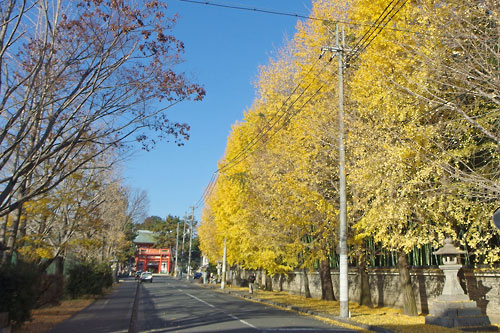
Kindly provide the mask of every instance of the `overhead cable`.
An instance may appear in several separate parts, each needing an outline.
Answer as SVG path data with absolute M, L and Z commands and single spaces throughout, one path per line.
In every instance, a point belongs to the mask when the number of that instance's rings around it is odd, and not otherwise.
M 258 143 L 263 141 L 266 134 L 270 132 L 282 119 L 285 119 L 277 129 L 272 132 L 266 141 L 270 139 L 289 123 L 291 119 L 301 112 L 304 107 L 323 89 L 326 83 L 322 85 L 303 103 L 301 107 L 293 112 L 292 108 L 298 100 L 302 97 L 312 84 L 312 82 L 304 88 L 297 98 L 288 107 L 281 115 L 277 116 L 300 87 L 302 82 L 299 82 L 285 100 L 279 109 L 266 123 L 264 127 L 250 142 L 231 159 L 225 164 L 214 172 L 210 181 L 200 198 L 195 205 L 196 209 L 210 196 L 215 186 L 219 173 L 232 168 L 246 159 L 246 158 L 258 148 L 253 149 Z M 388 11 L 391 6 L 396 0 L 392 0 L 387 6 L 354 47 L 352 53 L 347 57 L 346 62 L 354 60 L 364 51 L 403 7 L 408 0 L 398 0 L 392 8 Z M 244 9 L 234 6 L 211 3 L 207 1 L 187 0 L 180 0 L 178 1 L 215 5 L 222 7 Z M 325 63 L 317 75 L 322 73 L 327 63 Z M 310 68 L 306 74 L 307 76 L 314 67 L 315 62 Z M 393 13 L 394 9 L 401 3 L 400 7 Z M 274 13 L 266 10 L 267 13 Z M 248 10 L 251 9 L 243 7 Z
M 387 25 L 394 17 L 404 6 L 408 0 L 398 0 L 397 2 L 391 9 L 387 14 L 385 14 L 382 20 L 368 36 L 367 41 L 363 41 L 363 43 L 346 58 L 346 63 L 353 61 L 364 51 L 381 32 L 381 31 L 385 29 Z M 394 10 L 400 2 L 401 4 L 397 10 L 393 13 Z M 391 14 L 393 14 L 383 23 L 386 17 Z M 372 36 L 375 31 L 378 32 L 373 36 Z
M 359 22 L 351 20 L 334 20 L 304 15 L 302 14 L 279 11 L 279 10 L 250 7 L 219 2 L 199 0 L 177 0 L 183 2 L 201 5 L 204 5 L 229 9 L 239 10 L 260 13 L 283 16 L 295 17 L 300 19 L 320 21 L 326 23 L 334 24 L 339 23 L 352 26 L 373 26 L 374 23 L 364 22 Z M 385 28 L 388 30 L 403 32 L 419 35 L 447 38 L 454 38 L 450 35 L 437 35 L 422 31 L 417 31 L 395 27 Z

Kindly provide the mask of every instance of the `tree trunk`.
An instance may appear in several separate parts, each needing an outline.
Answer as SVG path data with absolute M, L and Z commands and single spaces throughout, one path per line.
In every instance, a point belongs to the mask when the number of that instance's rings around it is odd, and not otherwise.
M 21 207 L 17 209 L 17 214 L 9 231 L 9 235 L 7 239 L 7 249 L 4 254 L 3 260 L 3 264 L 7 265 L 11 265 L 12 258 L 16 243 L 18 232 L 22 214 L 22 205 Z
M 60 256 L 61 252 L 59 249 L 55 256 L 49 259 L 43 261 L 38 265 L 38 269 L 41 274 L 46 273 L 46 271 L 51 264 Z M 56 266 L 57 268 L 57 265 Z
M 412 286 L 411 281 L 406 254 L 404 252 L 400 252 L 399 254 L 397 267 L 399 272 L 401 288 L 401 292 L 403 296 L 403 313 L 407 315 L 413 316 L 417 316 L 418 314 L 415 297 Z
M 283 283 L 285 279 L 285 274 L 280 274 L 279 277 L 279 291 L 282 292 L 283 290 Z
M 64 264 L 65 260 L 63 256 L 57 256 L 55 259 L 56 270 L 56 274 L 59 275 L 63 275 L 64 273 Z
M 359 304 L 364 305 L 370 307 L 374 307 L 371 298 L 371 292 L 369 282 L 369 278 L 366 265 L 365 255 L 363 254 L 359 257 L 358 270 L 358 275 L 360 279 L 360 299 Z
M 330 261 L 328 256 L 327 254 L 326 258 L 320 261 L 320 276 L 322 292 L 322 296 L 321 299 L 323 300 L 334 301 L 336 300 L 334 294 L 331 276 L 330 265 Z
M 303 272 L 304 290 L 305 298 L 310 298 L 312 297 L 310 291 L 309 286 L 309 282 L 307 268 L 303 268 Z
M 6 237 L 7 231 L 8 219 L 9 215 L 7 215 L 0 220 L 3 222 L 0 222 L 0 266 L 3 262 L 4 250 L 3 250 L 6 245 Z
M 119 280 L 118 275 L 120 270 L 119 269 L 120 264 L 116 259 L 116 258 L 111 259 L 113 260 L 112 269 L 113 267 L 113 283 L 118 283 Z M 160 265 L 159 270 L 161 273 L 161 267 Z M 64 266 L 62 266 L 62 267 L 64 271 Z M 63 262 L 64 264 L 64 261 Z
M 237 264 L 235 271 L 233 284 L 239 287 L 243 286 L 242 285 L 241 270 L 241 269 Z
M 272 280 L 272 279 L 271 275 L 267 272 L 266 271 L 265 280 L 265 290 L 268 291 L 273 291 Z

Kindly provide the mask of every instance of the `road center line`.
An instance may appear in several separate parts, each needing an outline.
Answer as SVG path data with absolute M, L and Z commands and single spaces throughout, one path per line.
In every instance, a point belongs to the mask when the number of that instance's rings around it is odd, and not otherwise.
M 256 329 L 258 328 L 251 324 L 246 321 L 241 319 L 234 315 L 224 311 L 225 310 L 219 310 L 221 311 L 227 315 L 235 320 L 239 321 L 245 325 L 246 325 L 252 328 Z M 177 289 L 190 297 L 191 297 L 196 300 L 215 309 L 216 307 L 213 305 L 203 300 L 180 289 Z

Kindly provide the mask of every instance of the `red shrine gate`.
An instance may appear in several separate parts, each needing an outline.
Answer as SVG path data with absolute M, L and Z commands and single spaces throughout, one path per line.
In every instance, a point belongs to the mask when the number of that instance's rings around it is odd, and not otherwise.
M 172 269 L 172 261 L 171 256 L 170 249 L 156 249 L 145 247 L 139 247 L 137 250 L 137 254 L 135 259 L 136 267 L 136 271 L 149 271 L 153 273 L 171 273 Z

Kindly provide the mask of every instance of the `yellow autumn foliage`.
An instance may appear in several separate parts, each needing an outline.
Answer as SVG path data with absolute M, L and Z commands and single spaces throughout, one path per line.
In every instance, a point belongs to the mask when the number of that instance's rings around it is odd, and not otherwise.
M 456 15 L 483 15 L 477 10 L 470 10 L 460 1 L 448 1 L 437 6 L 433 0 L 423 0 L 416 2 L 407 2 L 392 16 L 390 22 L 350 63 L 345 72 L 345 120 L 347 131 L 347 164 L 349 243 L 355 247 L 370 239 L 386 250 L 408 253 L 425 245 L 440 246 L 446 237 L 454 238 L 467 250 L 475 262 L 492 264 L 500 260 L 499 233 L 491 226 L 491 215 L 498 199 L 496 192 L 500 167 L 497 145 L 466 117 L 435 103 L 453 94 L 454 86 L 444 84 L 435 63 L 452 63 L 457 58 L 439 33 L 448 18 L 450 32 L 461 27 Z M 214 260 L 221 259 L 223 243 L 226 239 L 228 262 L 247 268 L 261 268 L 275 274 L 299 267 L 311 267 L 314 262 L 335 252 L 338 214 L 338 96 L 337 67 L 325 59 L 317 60 L 322 47 L 335 45 L 335 21 L 345 22 L 347 47 L 354 47 L 387 6 L 387 0 L 355 0 L 348 3 L 331 0 L 315 0 L 310 16 L 326 19 L 298 21 L 296 34 L 260 71 L 256 86 L 257 96 L 251 108 L 245 113 L 243 121 L 234 125 L 222 160 L 217 182 L 207 201 L 199 233 L 202 250 Z M 467 105 L 469 114 L 492 133 L 496 122 L 490 114 L 492 105 L 477 99 Z

